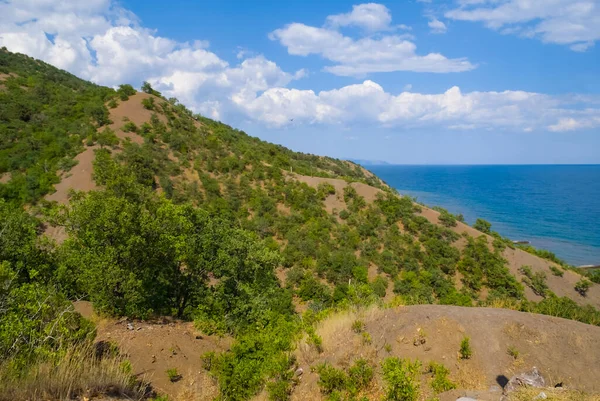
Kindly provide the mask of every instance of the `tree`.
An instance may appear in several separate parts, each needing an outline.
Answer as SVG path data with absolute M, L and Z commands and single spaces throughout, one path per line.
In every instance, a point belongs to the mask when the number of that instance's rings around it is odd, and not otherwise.
M 482 232 L 487 234 L 491 234 L 491 223 L 490 223 L 484 219 L 478 218 L 473 226 L 476 229 Z

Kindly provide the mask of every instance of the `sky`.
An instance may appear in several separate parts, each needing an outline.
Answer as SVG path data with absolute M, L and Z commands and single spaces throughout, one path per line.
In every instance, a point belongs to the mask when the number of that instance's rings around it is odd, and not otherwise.
M 0 0 L 0 46 L 35 57 L 96 83 L 114 87 L 126 82 L 138 87 L 146 80 L 167 97 L 175 97 L 195 112 L 222 121 L 253 135 L 300 151 L 342 158 L 384 161 L 397 164 L 600 164 L 600 0 L 399 0 L 376 3 L 302 0 L 275 1 L 103 0 Z

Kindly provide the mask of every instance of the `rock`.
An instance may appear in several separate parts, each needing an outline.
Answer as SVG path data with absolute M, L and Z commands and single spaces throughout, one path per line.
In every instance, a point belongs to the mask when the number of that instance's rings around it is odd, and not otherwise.
M 461 397 L 456 400 L 457 401 L 477 401 L 476 399 L 469 397 Z
M 510 378 L 508 382 L 504 387 L 504 395 L 514 391 L 523 386 L 527 387 L 531 387 L 540 388 L 545 387 L 545 381 L 535 366 L 530 371 L 518 374 Z
M 134 330 L 134 327 L 132 323 L 127 323 L 127 329 L 130 330 Z
M 532 399 L 535 400 L 544 400 L 548 398 L 546 394 L 544 392 L 540 392 L 537 396 Z
M 303 370 L 302 368 L 298 368 L 295 372 L 295 376 L 298 377 L 299 377 L 303 374 Z

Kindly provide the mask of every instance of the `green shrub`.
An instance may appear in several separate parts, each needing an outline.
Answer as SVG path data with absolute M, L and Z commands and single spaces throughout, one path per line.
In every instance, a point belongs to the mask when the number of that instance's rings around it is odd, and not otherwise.
M 131 121 L 129 121 L 123 126 L 122 130 L 125 132 L 134 132 L 134 133 L 138 131 L 138 126 L 137 128 L 136 124 Z
M 413 362 L 395 357 L 385 358 L 382 364 L 383 378 L 386 384 L 384 401 L 414 401 L 418 400 L 420 393 L 419 377 L 422 364 L 418 361 Z
M 520 353 L 516 347 L 514 346 L 509 346 L 507 350 L 507 354 L 516 360 L 519 357 Z
M 142 104 L 145 109 L 150 110 L 154 110 L 155 108 L 155 101 L 153 97 L 148 97 L 150 98 L 145 98 L 142 100 Z
M 372 381 L 374 376 L 374 372 L 373 368 L 366 359 L 361 358 L 355 361 L 353 365 L 349 368 L 348 373 L 348 386 L 351 392 L 356 392 L 365 389 L 369 386 Z
M 479 218 L 478 218 L 473 226 L 475 229 L 487 234 L 491 234 L 491 223 L 483 219 Z
M 178 372 L 176 368 L 171 368 L 166 371 L 168 377 L 171 382 L 176 382 L 182 379 L 182 377 Z
M 319 375 L 318 385 L 319 385 L 323 394 L 330 394 L 336 391 L 342 391 L 346 389 L 347 377 L 344 371 L 336 368 L 327 363 L 324 363 L 317 366 L 316 370 Z
M 363 321 L 358 319 L 353 322 L 351 327 L 354 332 L 358 334 L 363 332 L 365 328 L 365 325 Z
M 550 269 L 553 275 L 560 277 L 561 277 L 564 275 L 564 271 L 557 267 L 551 264 Z
M 468 337 L 464 337 L 460 344 L 459 355 L 461 359 L 470 359 L 472 355 L 472 351 L 470 343 L 470 338 Z
M 539 272 L 533 273 L 530 266 L 523 266 L 519 269 L 522 274 L 526 276 L 521 280 L 526 284 L 532 289 L 535 294 L 541 296 L 545 297 L 547 294 L 549 289 L 546 283 L 546 274 L 543 272 Z
M 456 384 L 449 380 L 448 376 L 450 372 L 444 365 L 433 362 L 429 364 L 428 370 L 433 376 L 431 384 L 432 388 L 436 394 L 451 390 L 457 388 Z
M 577 282 L 575 286 L 575 290 L 581 295 L 585 297 L 587 294 L 587 292 L 592 285 L 592 282 L 585 278 L 582 278 Z

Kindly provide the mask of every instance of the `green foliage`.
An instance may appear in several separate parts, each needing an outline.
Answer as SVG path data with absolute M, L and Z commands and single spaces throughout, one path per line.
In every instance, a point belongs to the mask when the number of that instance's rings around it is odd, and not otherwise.
M 340 369 L 334 367 L 328 363 L 324 363 L 317 366 L 316 370 L 319 375 L 319 379 L 318 384 L 320 386 L 322 394 L 330 394 L 336 391 L 342 391 L 346 388 L 347 382 L 347 377 L 344 371 Z
M 292 349 L 298 330 L 298 325 L 294 322 L 274 313 L 270 313 L 271 319 L 263 326 L 253 327 L 237 335 L 237 339 L 231 350 L 215 357 L 212 363 L 211 372 L 218 380 L 222 398 L 235 401 L 248 399 L 257 393 L 268 378 L 290 369 L 290 360 L 287 353 Z
M 171 382 L 176 382 L 182 379 L 182 377 L 179 373 L 176 368 L 170 368 L 172 369 L 167 369 L 166 373 L 168 377 Z
M 529 286 L 533 291 L 537 295 L 545 297 L 549 291 L 548 287 L 546 283 L 546 274 L 543 272 L 537 272 L 533 273 L 530 266 L 522 266 L 519 270 L 525 277 L 522 278 L 523 282 Z
M 483 284 L 491 289 L 494 295 L 498 296 L 514 298 L 521 298 L 523 295 L 523 287 L 519 284 L 514 276 L 510 272 L 506 266 L 506 260 L 502 258 L 498 250 L 490 251 L 485 236 L 481 236 L 476 239 L 469 237 L 467 239 L 467 244 L 463 252 L 463 258 L 458 264 L 458 269 L 463 275 L 463 281 L 467 287 L 475 291 L 479 291 Z
M 507 350 L 507 354 L 516 360 L 519 357 L 520 353 L 518 349 L 514 346 L 509 346 Z
M 472 355 L 472 351 L 470 343 L 470 338 L 468 337 L 464 337 L 461 342 L 459 351 L 459 355 L 461 359 L 470 359 Z
M 585 278 L 581 278 L 575 285 L 575 290 L 581 295 L 585 297 L 587 294 L 587 292 L 592 285 L 591 281 Z
M 434 207 L 433 209 L 439 212 L 440 212 L 440 214 L 438 218 L 440 223 L 444 226 L 447 227 L 455 227 L 457 224 L 457 218 L 446 210 L 440 207 Z
M 365 328 L 365 325 L 363 321 L 358 319 L 353 322 L 351 327 L 353 332 L 359 334 L 363 332 Z
M 382 364 L 383 378 L 386 383 L 385 396 L 384 401 L 415 401 L 419 398 L 420 392 L 419 376 L 422 364 L 418 361 L 410 362 L 412 361 L 393 357 L 385 358 Z
M 585 323 L 600 326 L 600 311 L 599 311 L 590 305 L 581 306 L 571 299 L 566 297 L 558 297 L 552 294 L 551 294 L 540 302 L 536 304 L 527 305 L 522 309 L 526 311 L 575 320 Z
M 363 359 L 357 359 L 347 371 L 333 367 L 328 363 L 318 364 L 315 370 L 319 375 L 319 379 L 318 383 L 323 394 L 328 395 L 328 400 L 356 400 L 359 395 L 371 385 L 374 375 L 374 370 L 367 360 Z
M 478 218 L 473 226 L 473 228 L 474 228 L 486 234 L 491 234 L 491 223 L 483 219 L 479 218 Z
M 142 99 L 142 104 L 145 109 L 150 110 L 155 110 L 155 99 L 152 97 L 148 97 L 150 98 L 146 98 Z
M 432 388 L 436 394 L 448 391 L 457 388 L 456 384 L 449 380 L 448 376 L 450 372 L 443 364 L 439 364 L 435 362 L 431 362 L 429 365 L 428 370 L 433 376 L 431 384 Z
M 144 93 L 150 94 L 155 96 L 160 97 L 162 96 L 161 93 L 153 89 L 151 85 L 146 81 L 144 81 L 141 88 Z
M 79 79 L 68 73 L 57 69 L 45 63 L 20 54 L 14 54 L 0 49 L 0 72 L 12 75 L 3 81 L 3 87 L 0 91 L 0 174 L 11 173 L 10 182 L 0 184 L 0 198 L 19 204 L 36 202 L 44 195 L 52 192 L 54 184 L 58 183 L 57 171 L 70 163 L 77 154 L 83 150 L 82 141 L 99 127 L 108 124 L 108 111 L 103 104 L 115 95 L 113 89 L 101 87 Z
M 551 264 L 550 269 L 553 275 L 560 277 L 561 277 L 564 275 L 564 271 L 557 267 Z
M 81 317 L 66 298 L 54 288 L 37 283 L 19 283 L 18 274 L 11 266 L 8 261 L 2 261 L 0 265 L 0 320 L 0 365 L 5 373 L 17 375 L 26 374 L 28 365 L 34 361 L 47 360 L 56 360 L 65 353 L 68 347 L 93 339 L 95 333 L 92 324 Z
M 117 94 L 122 101 L 124 101 L 128 100 L 129 96 L 133 96 L 137 93 L 136 91 L 131 85 L 127 84 L 121 84 L 120 86 L 119 84 L 119 89 L 117 90 Z

